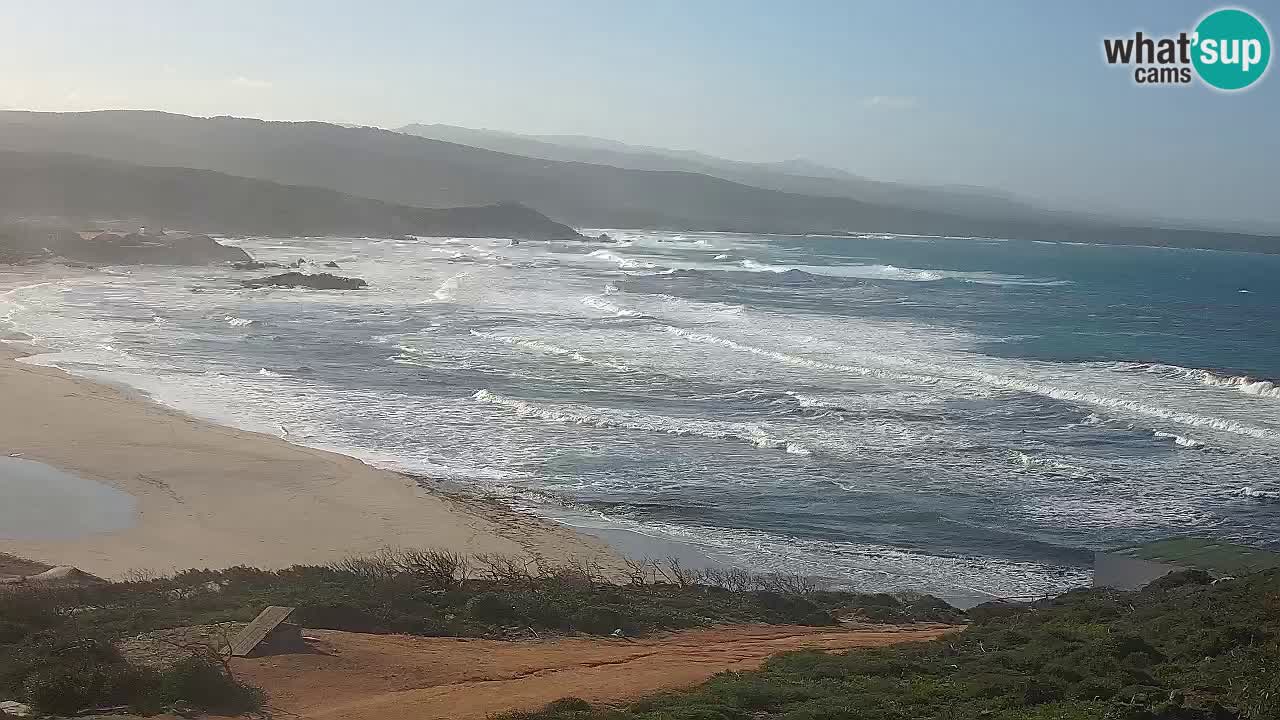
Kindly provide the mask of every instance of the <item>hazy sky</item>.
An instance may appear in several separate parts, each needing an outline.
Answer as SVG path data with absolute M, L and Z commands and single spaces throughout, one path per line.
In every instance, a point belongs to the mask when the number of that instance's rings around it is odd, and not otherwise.
M 411 122 L 434 122 L 536 133 L 584 134 L 752 160 L 804 157 L 876 178 L 914 182 L 990 186 L 1063 205 L 1174 216 L 1279 223 L 1280 78 L 1274 70 L 1247 93 L 1221 94 L 1202 87 L 1135 87 L 1128 71 L 1102 62 L 1102 37 L 1187 30 L 1217 3 L 1152 0 L 1148 2 L 809 2 L 707 0 L 460 2 L 112 1 L 0 0 L 0 107 L 49 110 L 144 108 L 191 114 L 322 120 L 394 127 Z M 1280 5 L 1258 2 L 1254 8 L 1273 29 L 1280 26 Z

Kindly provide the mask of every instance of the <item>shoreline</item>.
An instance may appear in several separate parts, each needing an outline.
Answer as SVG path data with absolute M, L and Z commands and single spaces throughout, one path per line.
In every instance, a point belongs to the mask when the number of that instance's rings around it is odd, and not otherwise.
M 159 404 L 134 389 L 80 378 L 58 369 L 18 362 L 34 351 L 0 341 L 0 451 L 124 491 L 136 501 L 135 523 L 127 529 L 55 540 L 8 538 L 0 527 L 0 551 L 51 565 L 70 565 L 113 580 L 139 572 L 165 574 L 193 568 L 224 568 L 240 564 L 276 570 L 299 564 L 321 564 L 389 547 L 450 549 L 462 552 L 510 554 L 551 563 L 588 559 L 612 576 L 622 567 L 618 554 L 603 540 L 493 502 L 434 493 L 408 475 L 372 467 L 353 457 L 292 444 L 279 438 L 216 424 Z

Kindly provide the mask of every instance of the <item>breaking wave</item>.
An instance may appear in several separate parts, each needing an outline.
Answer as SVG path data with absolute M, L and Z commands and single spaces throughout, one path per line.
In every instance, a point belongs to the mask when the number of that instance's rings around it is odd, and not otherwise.
M 626 317 L 637 316 L 638 312 L 622 308 L 615 304 L 596 296 L 587 296 L 582 298 L 581 303 L 594 309 L 613 314 L 620 317 Z
M 1280 431 L 1227 419 L 1197 414 L 1123 398 L 1105 396 L 1091 391 L 1067 389 L 1023 378 L 987 372 L 957 371 L 952 378 L 924 373 L 903 373 L 863 366 L 821 361 L 744 344 L 725 338 L 663 325 L 666 332 L 690 341 L 716 345 L 770 359 L 784 364 L 882 379 L 945 387 L 964 392 L 972 390 L 972 383 L 979 383 L 991 388 L 1034 394 L 1065 402 L 1102 407 L 1197 427 L 1202 427 L 1265 440 L 1280 440 Z M 942 372 L 946 369 L 919 364 L 920 368 Z
M 1141 371 L 1154 374 L 1171 376 L 1196 382 L 1206 386 L 1233 389 L 1245 394 L 1254 396 L 1280 399 L 1280 386 L 1273 380 L 1259 379 L 1244 375 L 1229 375 L 1208 370 L 1156 363 L 1117 363 L 1116 368 L 1127 371 Z
M 1246 486 L 1240 490 L 1238 494 L 1246 497 L 1267 502 L 1280 502 L 1280 491 L 1273 491 L 1257 489 L 1252 487 Z
M 677 436 L 695 436 L 713 439 L 742 441 L 762 449 L 781 449 L 790 454 L 809 455 L 809 450 L 802 444 L 772 435 L 760 425 L 753 423 L 729 423 L 689 418 L 677 418 L 654 415 L 646 415 L 605 408 L 585 408 L 556 404 L 537 404 L 496 394 L 486 389 L 477 392 L 471 397 L 478 402 L 505 407 L 524 417 L 599 428 L 610 428 L 667 434 Z
M 471 273 L 471 271 L 464 271 L 451 276 L 444 281 L 434 293 L 434 297 L 438 300 L 444 302 L 452 301 L 462 279 Z
M 610 251 L 601 249 L 589 253 L 587 257 L 609 262 L 616 264 L 620 268 L 626 270 L 650 270 L 658 268 L 657 264 L 623 257 Z
M 1172 440 L 1176 446 L 1192 449 L 1200 449 L 1205 447 L 1205 444 L 1199 441 L 1176 434 L 1156 430 L 1153 434 L 1155 438 Z
M 537 340 L 526 339 L 471 329 L 470 334 L 476 337 L 501 343 L 514 347 L 526 349 L 545 354 L 568 358 L 583 364 L 596 365 L 619 371 L 627 371 L 631 370 L 626 365 L 605 360 L 592 358 L 584 355 L 577 351 L 553 344 Z
M 1021 451 L 1014 450 L 1010 452 L 1011 459 L 1016 466 L 1025 471 L 1038 471 L 1079 480 L 1096 480 L 1097 478 L 1086 468 L 1051 457 L 1034 455 Z
M 811 275 L 823 275 L 833 277 L 843 277 L 871 279 L 899 280 L 917 282 L 931 282 L 945 279 L 946 275 L 938 271 L 896 267 L 891 265 L 870 265 L 824 266 L 803 265 L 799 266 L 773 265 L 748 259 L 740 261 L 739 265 L 744 269 L 751 272 L 770 272 L 775 273 L 800 272 Z
M 729 339 L 709 334 L 694 332 L 671 326 L 663 326 L 662 330 L 689 341 L 722 346 L 738 352 L 748 353 L 787 364 L 801 367 L 847 373 L 882 379 L 933 385 L 945 382 L 940 378 L 924 375 L 906 374 L 862 366 L 826 362 L 743 344 Z

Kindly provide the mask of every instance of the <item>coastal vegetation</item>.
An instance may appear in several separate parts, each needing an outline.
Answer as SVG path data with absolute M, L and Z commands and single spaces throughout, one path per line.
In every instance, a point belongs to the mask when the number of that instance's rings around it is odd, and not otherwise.
M 759 671 L 721 674 L 697 689 L 647 699 L 622 708 L 600 708 L 570 697 L 537 712 L 508 715 L 506 720 L 814 720 L 954 720 L 974 718 L 997 720 L 1273 720 L 1280 717 L 1280 570 L 1215 583 L 1202 571 L 1188 571 L 1162 578 L 1137 593 L 1085 588 L 1022 608 L 978 607 L 970 612 L 971 624 L 964 630 L 933 642 L 831 654 L 805 651 L 774 656 Z
M 403 235 L 581 240 L 578 232 L 520 204 L 499 201 L 468 207 L 418 207 L 379 201 L 300 183 L 286 184 L 192 168 L 140 166 L 124 161 L 55 152 L 0 152 L 0 219 L 38 226 L 33 233 L 42 240 L 50 223 L 74 227 L 107 223 L 127 227 L 172 227 L 207 233 L 288 236 L 338 235 L 392 237 Z M 90 252 L 75 241 L 68 244 L 69 249 Z M 86 263 L 99 260 L 85 256 Z
M 0 696 L 18 698 L 44 711 L 66 713 L 94 707 L 125 706 L 149 713 L 177 703 L 218 712 L 242 712 L 262 703 L 262 693 L 236 682 L 216 645 L 191 646 L 182 662 L 164 669 L 152 669 L 120 653 L 120 641 L 154 630 L 249 621 L 266 605 L 295 606 L 293 621 L 307 628 L 452 637 L 526 637 L 560 633 L 627 636 L 720 624 L 766 623 L 829 626 L 849 618 L 870 622 L 961 622 L 964 614 L 931 596 L 901 596 L 825 591 L 802 577 L 754 575 L 736 571 L 693 571 L 675 562 L 634 561 L 625 584 L 609 583 L 599 569 L 586 562 L 566 567 L 546 567 L 499 554 L 469 556 L 443 551 L 388 551 L 327 566 L 296 567 L 276 572 L 241 567 L 224 570 L 192 570 L 170 577 L 68 587 L 35 584 L 0 586 Z
M 624 583 L 610 582 L 590 563 L 550 568 L 510 557 L 433 551 L 387 551 L 374 556 L 272 572 L 244 567 L 76 587 L 12 586 L 0 595 L 0 694 L 29 702 L 42 711 L 67 713 L 101 706 L 128 706 L 139 712 L 156 712 L 176 705 L 230 714 L 252 710 L 265 702 L 263 693 L 236 680 L 216 645 L 193 648 L 177 662 L 157 669 L 120 653 L 121 641 L 158 629 L 249 621 L 266 604 L 295 606 L 294 621 L 308 628 L 430 636 L 533 638 L 576 633 L 621 637 L 720 624 L 949 623 L 964 627 L 933 642 L 837 653 L 806 651 L 775 655 L 758 671 L 723 673 L 700 687 L 606 709 L 569 697 L 540 711 L 510 715 L 508 720 L 714 720 L 846 718 L 888 720 L 979 718 L 1010 720 L 1113 718 L 1117 720 L 1275 720 L 1280 701 L 1280 570 L 1214 582 L 1200 570 L 1172 574 L 1137 592 L 1085 588 L 1026 605 L 987 604 L 963 613 L 930 596 L 833 592 L 800 577 L 754 575 L 733 570 L 690 571 L 676 562 L 633 561 Z

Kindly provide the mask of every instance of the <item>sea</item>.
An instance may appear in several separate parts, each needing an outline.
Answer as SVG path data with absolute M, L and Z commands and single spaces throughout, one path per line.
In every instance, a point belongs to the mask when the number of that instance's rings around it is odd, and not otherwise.
M 446 238 L 226 238 L 259 259 L 365 278 L 367 290 L 242 289 L 238 281 L 272 272 L 207 268 L 111 267 L 0 293 L 0 335 L 29 338 L 41 351 L 26 361 L 130 386 L 188 413 L 413 474 L 426 485 L 500 500 L 520 510 L 593 532 L 675 548 L 713 564 L 814 576 L 836 586 L 879 591 L 919 591 L 959 600 L 1034 597 L 1089 583 L 1092 552 L 1177 535 L 1208 536 L 1280 550 L 1280 255 L 913 235 L 785 236 L 605 230 L 615 243 Z

